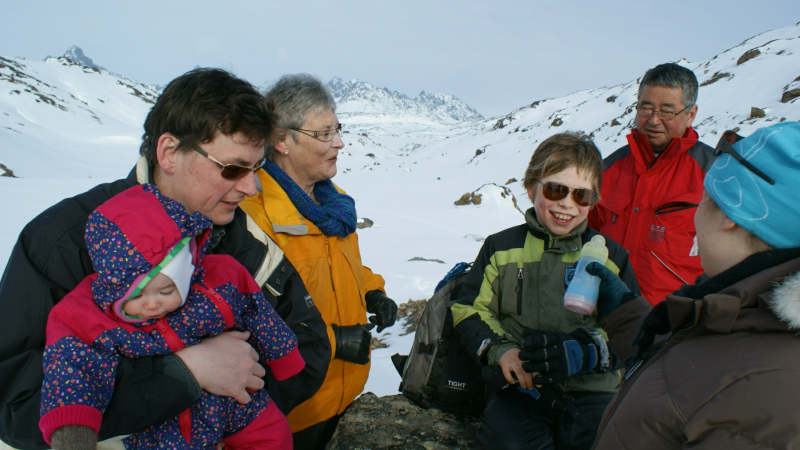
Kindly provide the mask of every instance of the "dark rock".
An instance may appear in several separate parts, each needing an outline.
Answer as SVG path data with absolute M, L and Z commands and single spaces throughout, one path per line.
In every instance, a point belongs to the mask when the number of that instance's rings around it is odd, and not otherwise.
M 370 391 L 363 394 L 349 407 L 339 423 L 332 439 L 326 448 L 330 450 L 377 450 L 381 449 L 404 450 L 468 450 L 476 448 L 475 435 L 480 423 L 477 419 L 467 416 L 447 413 L 434 409 L 423 409 L 411 403 L 408 399 L 401 395 L 378 397 Z
M 749 119 L 758 118 L 763 118 L 767 115 L 763 109 L 755 107 L 751 107 L 751 111 Z
M 476 194 L 478 195 L 473 195 L 471 200 L 472 204 L 477 205 L 479 205 L 481 202 L 482 198 L 482 194 Z
M 613 103 L 619 97 L 615 95 L 613 95 L 609 97 L 605 100 L 609 103 Z
M 610 126 L 620 126 L 621 124 L 615 117 L 610 124 Z
M 459 200 L 458 200 L 454 203 L 457 207 L 458 206 L 466 205 L 470 203 L 471 193 L 466 193 L 461 196 Z
M 437 259 L 431 259 L 420 257 L 414 257 L 408 260 L 409 261 L 422 261 L 435 262 L 443 264 L 445 263 L 444 261 Z
M 511 178 L 505 183 L 506 185 L 519 181 L 516 178 Z
M 484 153 L 485 153 L 485 149 L 477 149 L 475 153 L 475 156 L 478 156 Z
M 357 228 L 360 229 L 368 228 L 373 226 L 374 222 L 371 220 L 367 218 L 361 218 L 357 223 Z
M 3 164 L 0 164 L 0 171 L 2 171 L 2 173 L 0 173 L 0 176 L 5 177 L 19 178 L 13 173 L 13 171 Z
M 372 153 L 368 153 L 365 155 L 366 157 L 375 158 L 375 155 Z
M 736 65 L 740 65 L 749 60 L 752 59 L 761 54 L 761 52 L 757 49 L 751 49 L 743 54 L 737 61 Z
M 782 103 L 787 103 L 796 98 L 800 97 L 800 88 L 796 89 L 789 90 L 783 93 L 781 100 Z
M 404 331 L 399 335 L 406 335 L 415 332 L 422 314 L 427 304 L 427 300 L 425 299 L 415 301 L 410 299 L 405 303 L 398 305 L 397 319 L 403 319 L 404 323 L 403 322 Z
M 716 82 L 724 78 L 731 78 L 731 74 L 726 72 L 715 72 L 709 80 L 707 80 L 699 85 L 700 87 L 707 86 Z
M 561 118 L 557 118 L 552 121 L 551 126 L 557 127 L 563 124 L 563 120 Z

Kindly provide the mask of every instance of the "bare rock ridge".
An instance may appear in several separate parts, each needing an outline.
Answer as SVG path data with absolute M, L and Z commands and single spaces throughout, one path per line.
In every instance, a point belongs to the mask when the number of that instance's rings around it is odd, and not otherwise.
M 93 68 L 99 70 L 105 70 L 104 68 L 94 63 L 91 58 L 85 55 L 81 48 L 75 45 L 70 46 L 62 56 L 68 59 L 73 62 L 81 65 L 86 67 Z
M 475 434 L 479 426 L 478 419 L 469 416 L 447 413 L 434 409 L 424 409 L 417 406 L 401 395 L 378 397 L 370 391 L 361 395 L 349 408 L 339 423 L 336 432 L 326 449 L 333 450 L 354 450 L 381 449 L 404 450 L 467 450 L 476 448 Z

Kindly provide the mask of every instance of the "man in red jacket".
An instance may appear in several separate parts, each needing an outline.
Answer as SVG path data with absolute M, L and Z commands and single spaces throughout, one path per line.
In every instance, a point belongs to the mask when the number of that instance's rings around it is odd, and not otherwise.
M 698 82 L 693 72 L 676 64 L 669 63 L 659 65 L 647 71 L 639 86 L 635 129 L 627 136 L 628 144 L 604 159 L 602 176 L 601 201 L 589 214 L 589 225 L 619 243 L 630 252 L 629 256 L 643 295 L 654 305 L 685 284 L 691 284 L 703 271 L 696 249 L 696 234 L 693 217 L 702 196 L 704 175 L 713 161 L 714 149 L 698 141 L 698 136 L 691 125 L 697 114 L 697 101 Z

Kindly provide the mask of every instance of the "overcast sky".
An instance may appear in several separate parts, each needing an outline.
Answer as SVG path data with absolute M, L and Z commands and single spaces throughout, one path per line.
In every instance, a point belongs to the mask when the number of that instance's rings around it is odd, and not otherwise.
M 578 90 L 627 82 L 658 63 L 685 58 L 692 62 L 707 59 L 761 32 L 792 25 L 800 20 L 799 0 L 629 1 L 547 1 L 522 0 L 466 1 L 413 0 L 315 1 L 242 1 L 174 0 L 106 1 L 75 0 L 71 1 L 3 1 L 0 8 L 0 55 L 41 59 L 49 55 L 61 55 L 70 45 L 77 45 L 100 66 L 142 82 L 162 84 L 198 65 L 224 67 L 258 85 L 274 81 L 283 73 L 307 72 L 328 80 L 333 77 L 356 78 L 415 97 L 420 91 L 452 93 L 487 117 L 500 115 L 534 100 L 565 95 Z

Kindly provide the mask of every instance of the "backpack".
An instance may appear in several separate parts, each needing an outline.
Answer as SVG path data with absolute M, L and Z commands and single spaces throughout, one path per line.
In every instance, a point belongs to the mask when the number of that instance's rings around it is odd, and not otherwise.
M 479 415 L 485 405 L 487 390 L 481 374 L 482 368 L 472 360 L 458 340 L 452 337 L 453 321 L 450 306 L 454 304 L 472 263 L 462 263 L 456 265 L 437 286 L 432 297 L 427 303 L 420 319 L 409 355 L 393 355 L 392 360 L 402 379 L 398 390 L 405 396 L 423 408 L 434 407 L 443 411 Z

